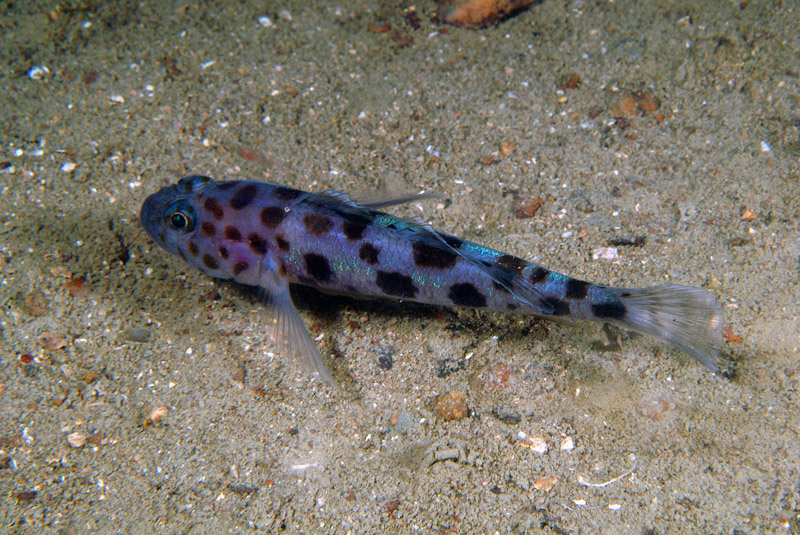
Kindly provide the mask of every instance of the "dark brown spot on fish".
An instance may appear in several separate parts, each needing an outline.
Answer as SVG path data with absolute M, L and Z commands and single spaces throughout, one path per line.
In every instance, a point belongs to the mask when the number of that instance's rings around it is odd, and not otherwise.
M 235 210 L 240 210 L 248 206 L 252 202 L 256 195 L 258 190 L 256 184 L 248 184 L 239 188 L 230 199 L 230 206 Z
M 303 217 L 303 222 L 309 233 L 315 236 L 320 236 L 329 232 L 333 226 L 332 220 L 326 216 L 318 214 L 308 214 Z
M 248 269 L 249 265 L 247 262 L 243 261 L 238 261 L 240 262 L 236 262 L 233 266 L 233 272 L 235 276 L 237 276 L 244 271 Z
M 349 221 L 345 221 L 343 228 L 345 235 L 349 240 L 354 241 L 361 239 L 363 233 L 366 228 L 366 224 L 358 222 Z
M 241 241 L 242 237 L 240 231 L 235 227 L 230 225 L 225 227 L 225 237 L 230 240 L 235 242 Z
M 582 281 L 574 279 L 568 279 L 566 286 L 566 297 L 574 299 L 582 299 L 586 297 L 588 291 L 589 283 Z
M 219 268 L 219 262 L 215 258 L 208 254 L 204 254 L 202 258 L 203 263 L 208 269 L 215 270 Z
M 279 235 L 277 235 L 275 239 L 276 240 L 276 244 L 280 250 L 285 251 L 289 251 L 290 249 L 290 244 L 283 236 Z
M 270 206 L 262 209 L 260 216 L 261 221 L 264 226 L 269 229 L 275 229 L 280 225 L 287 214 L 281 207 Z
M 194 242 L 189 242 L 188 247 L 188 249 L 189 253 L 193 256 L 197 256 L 199 253 L 199 249 L 196 243 Z
M 592 310 L 595 315 L 600 318 L 621 319 L 626 315 L 626 308 L 624 304 L 616 300 L 604 303 L 592 305 Z
M 247 240 L 249 244 L 252 251 L 258 254 L 262 255 L 266 253 L 267 249 L 267 245 L 265 239 L 257 233 L 252 233 L 248 235 Z
M 359 251 L 359 258 L 364 261 L 372 265 L 376 264 L 378 262 L 378 258 L 379 250 L 370 243 L 366 241 L 361 247 Z
M 380 213 L 373 210 L 367 210 L 355 209 L 349 205 L 338 205 L 334 204 L 324 206 L 331 214 L 339 217 L 349 222 L 367 226 L 372 223 L 376 215 L 380 215 Z
M 207 236 L 212 237 L 215 235 L 215 227 L 212 222 L 208 222 L 206 221 L 201 224 L 201 229 L 203 233 Z
M 187 257 L 183 250 L 179 248 L 177 251 L 179 256 L 185 261 L 187 261 Z
M 459 238 L 453 236 L 445 235 L 438 235 L 443 239 L 446 244 L 456 250 L 461 248 L 463 244 L 463 240 Z
M 472 283 L 460 283 L 451 286 L 448 296 L 453 304 L 460 306 L 471 307 L 486 307 L 486 297 L 478 291 L 478 290 Z
M 204 208 L 211 213 L 213 217 L 217 220 L 221 220 L 224 216 L 224 212 L 222 208 L 217 201 L 217 200 L 212 197 L 207 197 L 204 203 Z
M 304 259 L 307 271 L 312 278 L 318 282 L 328 282 L 331 278 L 333 274 L 327 259 L 321 255 L 313 253 L 304 254 Z
M 454 266 L 458 255 L 449 249 L 445 249 L 440 246 L 433 245 L 420 241 L 413 243 L 412 250 L 414 261 L 417 267 L 428 267 L 438 269 L 446 269 Z
M 528 264 L 527 262 L 515 256 L 506 254 L 502 256 L 495 260 L 495 264 L 499 267 L 509 270 L 517 274 L 521 274 L 523 270 Z
M 510 290 L 505 286 L 499 282 L 495 281 L 493 281 L 493 287 L 497 290 L 506 293 L 510 293 Z
M 531 283 L 536 284 L 544 281 L 544 280 L 550 272 L 550 271 L 542 267 L 536 266 L 531 271 L 530 275 L 530 279 Z
M 393 272 L 377 271 L 376 284 L 385 294 L 402 298 L 414 298 L 419 289 L 415 286 L 412 278 L 397 272 Z
M 226 259 L 229 257 L 229 253 L 226 247 L 222 246 L 219 247 L 219 252 L 222 259 Z
M 280 277 L 286 277 L 288 272 L 285 264 L 282 263 L 279 268 L 279 270 L 278 272 Z
M 283 200 L 292 200 L 298 198 L 303 192 L 299 190 L 281 186 L 279 186 L 274 189 L 273 194 L 276 198 Z
M 159 232 L 158 237 L 160 242 L 164 242 L 165 240 L 165 235 L 163 231 L 161 232 Z
M 549 297 L 543 300 L 543 304 L 550 306 L 553 310 L 550 314 L 558 316 L 569 315 L 570 311 L 570 304 L 559 299 L 551 297 Z

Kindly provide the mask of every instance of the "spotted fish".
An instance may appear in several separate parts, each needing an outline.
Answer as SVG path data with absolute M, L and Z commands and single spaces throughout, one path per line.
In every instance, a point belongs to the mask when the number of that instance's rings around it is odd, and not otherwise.
M 636 289 L 609 287 L 570 278 L 514 256 L 434 230 L 422 223 L 390 215 L 378 209 L 415 200 L 417 196 L 357 203 L 345 194 L 331 191 L 312 193 L 279 185 L 248 181 L 218 182 L 203 176 L 190 176 L 146 198 L 141 211 L 141 225 L 158 245 L 213 277 L 261 287 L 265 292 L 272 338 L 284 344 L 286 350 L 332 384 L 336 384 L 291 301 L 289 283 L 312 286 L 323 291 L 525 314 L 546 318 L 594 320 L 617 325 L 667 341 L 690 354 L 711 370 L 717 371 L 716 357 L 721 341 L 722 310 L 712 293 L 696 288 L 672 285 Z

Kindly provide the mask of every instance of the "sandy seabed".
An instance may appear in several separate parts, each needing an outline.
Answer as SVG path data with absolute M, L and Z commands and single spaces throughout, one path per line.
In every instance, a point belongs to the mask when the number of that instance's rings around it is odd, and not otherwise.
M 20 2 L 3 5 L 0 188 L 0 531 L 7 533 L 706 533 L 723 534 L 800 533 L 800 361 L 800 217 L 800 10 L 791 2 L 545 2 L 480 32 L 435 23 L 433 3 L 379 2 Z M 446 198 L 400 207 L 393 211 L 583 279 L 632 287 L 669 283 L 706 287 L 717 295 L 725 310 L 725 378 L 651 339 L 592 326 L 563 326 L 523 317 L 296 292 L 296 303 L 345 392 L 335 392 L 270 352 L 257 293 L 197 273 L 150 242 L 137 220 L 145 196 L 189 173 L 277 182 L 307 190 L 335 189 L 352 193 L 436 191 Z M 459 394 L 469 408 L 447 421 L 439 400 Z

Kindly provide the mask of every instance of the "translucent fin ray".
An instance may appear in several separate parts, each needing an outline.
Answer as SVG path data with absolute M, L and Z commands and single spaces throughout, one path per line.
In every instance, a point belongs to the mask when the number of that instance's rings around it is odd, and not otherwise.
M 718 353 L 722 346 L 722 333 L 723 315 L 721 306 L 714 295 L 710 292 L 703 289 L 672 285 L 654 287 L 638 289 L 626 289 L 610 288 L 625 305 L 627 311 L 625 320 L 613 322 L 629 329 L 664 340 L 684 350 L 709 369 L 718 372 Z
M 268 334 L 273 342 L 277 346 L 279 354 L 284 355 L 288 354 L 293 360 L 300 363 L 333 387 L 338 390 L 338 385 L 335 381 L 295 307 L 291 299 L 288 282 L 285 278 L 280 278 L 274 270 L 261 266 L 261 284 L 266 293 L 265 300 L 265 312 L 267 316 L 267 324 Z

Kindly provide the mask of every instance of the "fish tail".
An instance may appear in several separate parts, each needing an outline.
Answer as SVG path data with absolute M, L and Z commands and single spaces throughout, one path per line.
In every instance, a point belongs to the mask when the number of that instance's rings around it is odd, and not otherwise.
M 673 285 L 658 286 L 638 289 L 608 288 L 624 306 L 625 314 L 612 322 L 628 329 L 666 341 L 689 353 L 697 360 L 712 371 L 718 372 L 717 356 L 722 346 L 722 330 L 723 316 L 720 304 L 712 293 L 702 289 Z

